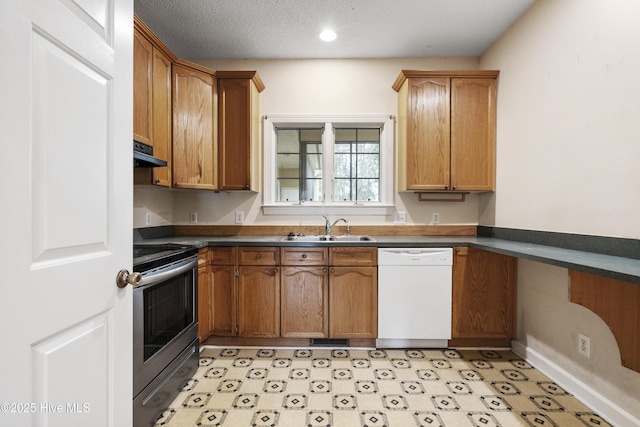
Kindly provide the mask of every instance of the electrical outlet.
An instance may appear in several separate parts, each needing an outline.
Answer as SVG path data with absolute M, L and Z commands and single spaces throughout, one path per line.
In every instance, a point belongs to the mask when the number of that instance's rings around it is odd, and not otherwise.
M 440 217 L 438 212 L 434 212 L 433 214 L 432 212 L 432 219 L 431 223 L 434 224 L 439 224 L 440 220 Z
M 151 225 L 152 221 L 151 212 L 147 211 L 145 214 L 145 225 Z
M 243 224 L 244 220 L 244 212 L 242 211 L 235 211 L 235 223 L 238 224 Z
M 394 222 L 394 223 L 401 224 L 406 224 L 407 220 L 407 213 L 403 211 L 398 211 L 395 213 Z
M 578 334 L 578 352 L 588 358 L 590 357 L 590 339 L 589 337 L 582 334 Z
M 197 216 L 197 212 L 190 212 L 189 215 L 190 220 L 189 220 L 191 224 L 197 224 L 198 221 Z

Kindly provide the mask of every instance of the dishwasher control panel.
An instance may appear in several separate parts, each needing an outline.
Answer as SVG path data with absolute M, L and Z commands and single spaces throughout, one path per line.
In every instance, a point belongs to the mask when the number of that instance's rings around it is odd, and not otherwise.
M 452 248 L 378 248 L 378 265 L 396 265 L 400 266 L 404 265 L 408 266 L 415 265 L 453 265 L 453 252 Z

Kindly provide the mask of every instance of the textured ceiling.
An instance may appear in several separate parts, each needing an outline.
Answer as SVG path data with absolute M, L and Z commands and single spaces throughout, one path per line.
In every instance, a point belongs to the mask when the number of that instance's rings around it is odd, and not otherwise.
M 412 57 L 478 57 L 533 4 L 534 0 L 242 0 L 134 0 L 135 12 L 177 56 L 188 59 L 375 58 Z M 329 43 L 321 41 L 317 35 L 328 26 L 338 33 L 338 40 Z

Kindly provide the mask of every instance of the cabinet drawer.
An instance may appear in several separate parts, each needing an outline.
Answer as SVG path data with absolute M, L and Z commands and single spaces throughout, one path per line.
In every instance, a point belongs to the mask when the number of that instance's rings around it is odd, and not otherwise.
M 377 248 L 373 247 L 335 247 L 333 248 L 329 248 L 329 258 L 331 266 L 377 266 Z
M 205 267 L 209 262 L 209 258 L 210 252 L 209 248 L 200 248 L 198 254 L 198 268 Z
M 308 248 L 296 248 L 292 247 L 290 248 L 281 248 L 282 265 L 328 265 L 328 247 Z
M 280 265 L 280 248 L 276 247 L 238 247 L 238 265 Z
M 209 257 L 211 265 L 235 265 L 236 253 L 236 247 L 211 247 L 210 250 L 210 257 Z

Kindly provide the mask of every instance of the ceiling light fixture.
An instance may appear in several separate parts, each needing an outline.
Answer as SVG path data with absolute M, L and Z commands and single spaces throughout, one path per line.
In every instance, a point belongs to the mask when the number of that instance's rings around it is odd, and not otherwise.
M 337 34 L 332 30 L 325 30 L 320 33 L 320 39 L 324 41 L 332 41 L 336 39 L 337 38 Z

